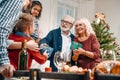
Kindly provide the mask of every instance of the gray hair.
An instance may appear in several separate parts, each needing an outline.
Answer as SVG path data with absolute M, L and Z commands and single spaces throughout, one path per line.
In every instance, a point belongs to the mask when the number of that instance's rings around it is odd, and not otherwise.
M 84 23 L 86 26 L 86 32 L 87 36 L 91 34 L 94 34 L 95 36 L 95 33 L 91 25 L 91 24 L 87 18 L 80 18 L 82 19 L 78 19 L 75 24 L 76 25 L 78 23 Z

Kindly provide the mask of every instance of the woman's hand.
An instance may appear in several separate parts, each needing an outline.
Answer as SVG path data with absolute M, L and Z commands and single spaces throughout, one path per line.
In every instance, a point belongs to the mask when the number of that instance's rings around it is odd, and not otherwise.
M 80 55 L 85 53 L 85 50 L 81 48 L 76 49 L 78 50 L 73 50 L 74 55 L 75 54 L 79 54 Z
M 75 55 L 79 55 L 79 51 L 76 49 L 77 50 L 73 50 L 73 52 Z

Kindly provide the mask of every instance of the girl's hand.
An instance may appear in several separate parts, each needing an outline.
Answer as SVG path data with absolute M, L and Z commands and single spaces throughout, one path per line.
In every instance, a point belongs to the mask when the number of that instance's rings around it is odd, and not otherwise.
M 45 56 L 48 58 L 47 50 L 45 50 L 43 54 Z

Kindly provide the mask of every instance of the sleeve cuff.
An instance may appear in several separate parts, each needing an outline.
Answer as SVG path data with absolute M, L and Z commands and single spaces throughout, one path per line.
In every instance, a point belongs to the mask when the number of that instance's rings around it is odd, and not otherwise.
M 6 44 L 7 48 L 15 41 L 12 40 L 7 40 Z

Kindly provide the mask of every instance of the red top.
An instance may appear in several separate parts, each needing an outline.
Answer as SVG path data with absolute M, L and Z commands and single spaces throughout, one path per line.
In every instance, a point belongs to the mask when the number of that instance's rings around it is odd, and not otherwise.
M 28 60 L 28 71 L 30 68 L 32 63 L 32 59 L 35 59 L 38 63 L 42 64 L 46 62 L 47 59 L 46 56 L 45 56 L 41 54 L 39 53 L 41 52 L 37 52 L 27 49 L 29 55 Z M 9 54 L 10 63 L 14 66 L 17 71 L 18 67 L 18 60 L 19 52 L 22 50 L 20 49 L 11 49 L 13 50 L 8 50 L 8 54 L 9 52 L 8 56 Z M 21 42 L 25 40 L 26 38 L 27 41 L 32 40 L 28 37 L 23 36 L 12 34 L 9 36 L 9 39 L 11 39 L 15 41 L 16 42 Z
M 96 36 L 94 35 L 90 35 L 88 39 L 84 41 L 81 42 L 76 39 L 73 39 L 76 41 L 82 44 L 82 48 L 87 51 L 93 52 L 94 56 L 94 58 L 93 59 L 83 55 L 80 55 L 77 61 L 77 66 L 89 69 L 92 69 L 95 65 L 95 63 L 99 63 L 100 61 L 100 45 L 98 41 Z

